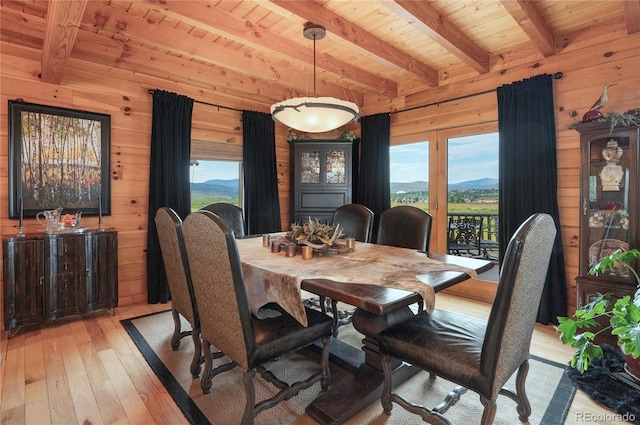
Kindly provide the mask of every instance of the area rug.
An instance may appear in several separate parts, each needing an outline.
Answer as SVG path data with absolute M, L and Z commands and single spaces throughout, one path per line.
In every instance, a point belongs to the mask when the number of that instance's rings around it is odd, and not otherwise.
M 594 360 L 585 373 L 581 373 L 571 368 L 566 372 L 570 379 L 594 401 L 607 407 L 620 415 L 622 420 L 640 425 L 640 391 L 632 386 L 626 384 L 624 380 L 616 379 L 617 373 L 624 372 L 624 360 L 618 349 L 606 344 L 602 344 L 603 358 Z
M 170 337 L 173 330 L 173 324 L 170 310 L 121 321 L 130 336 L 162 383 L 192 424 L 240 424 L 245 400 L 241 371 L 237 368 L 214 377 L 213 390 L 208 394 L 202 394 L 199 379 L 192 379 L 188 369 L 194 352 L 191 338 L 183 338 L 179 351 L 173 351 L 170 346 Z M 527 383 L 527 393 L 532 406 L 532 413 L 528 424 L 537 425 L 558 425 L 563 424 L 575 393 L 575 388 L 565 373 L 565 365 L 532 356 Z M 305 413 L 305 409 L 321 391 L 318 383 L 291 399 L 261 413 L 256 417 L 256 424 L 283 424 L 312 425 L 317 423 Z M 440 378 L 430 380 L 427 373 L 419 373 L 398 387 L 398 393 L 429 406 L 436 406 L 456 385 Z M 314 354 L 305 352 L 287 356 L 268 365 L 268 369 L 289 382 L 303 378 L 318 368 L 318 361 Z M 379 402 L 375 402 L 345 423 L 349 425 L 414 424 L 420 421 L 418 417 L 395 405 L 390 416 L 384 414 Z M 482 413 L 482 406 L 476 393 L 468 392 L 445 415 L 456 424 L 479 424 Z M 519 423 L 515 402 L 500 395 L 495 425 L 511 425 Z M 361 336 L 350 325 L 341 327 L 338 339 L 357 347 L 361 346 Z M 256 378 L 256 401 L 275 394 L 276 389 L 261 378 Z M 346 372 L 332 364 L 332 381 L 336 382 L 344 377 Z M 507 385 L 514 389 L 514 377 Z M 187 330 L 190 326 L 185 321 L 184 325 Z

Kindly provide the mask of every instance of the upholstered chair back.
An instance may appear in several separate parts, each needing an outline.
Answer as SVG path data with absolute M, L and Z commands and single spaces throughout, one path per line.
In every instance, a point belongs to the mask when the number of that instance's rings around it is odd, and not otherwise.
M 529 356 L 530 343 L 547 274 L 548 266 L 556 235 L 556 227 L 551 215 L 540 213 L 533 215 L 522 224 L 512 237 L 508 245 L 503 262 L 497 292 L 488 321 L 481 355 L 481 370 L 483 375 L 490 376 L 494 373 L 494 379 L 490 389 L 492 396 L 496 396 L 502 386 Z
M 353 238 L 358 241 L 363 242 L 370 242 L 373 227 L 374 217 L 374 213 L 364 205 L 351 203 L 340 207 L 334 212 L 332 220 L 332 225 L 339 224 L 343 230 L 345 238 Z
M 223 220 L 231 229 L 233 231 L 236 238 L 243 238 L 245 235 L 245 223 L 242 209 L 233 204 L 220 202 L 221 203 L 213 203 L 205 206 L 201 209 L 213 212 Z
M 426 212 L 416 207 L 406 205 L 402 205 L 385 210 L 381 213 L 378 228 L 376 244 L 380 244 L 415 249 L 425 252 L 429 252 L 429 245 L 431 229 L 432 216 Z
M 183 223 L 183 232 L 195 295 L 201 313 L 200 322 L 202 339 L 208 341 L 239 365 L 246 370 L 248 365 L 248 350 L 254 349 L 255 341 L 248 301 L 242 275 L 241 266 L 233 232 L 223 220 L 211 212 L 202 210 L 190 214 Z
M 167 207 L 162 207 L 156 212 L 155 222 L 164 265 L 171 297 L 172 308 L 182 315 L 193 326 L 197 327 L 198 323 L 197 305 L 195 303 L 192 285 L 182 238 L 182 221 L 175 211 Z

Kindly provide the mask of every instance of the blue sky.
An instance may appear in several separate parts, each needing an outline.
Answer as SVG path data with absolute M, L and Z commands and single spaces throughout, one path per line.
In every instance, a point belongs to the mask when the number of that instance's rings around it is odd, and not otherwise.
M 458 183 L 464 181 L 485 178 L 498 178 L 498 152 L 497 133 L 486 135 L 469 136 L 449 140 L 448 146 L 449 162 L 449 183 Z M 392 182 L 399 182 L 428 181 L 428 146 L 427 142 L 423 142 L 392 147 L 390 158 L 390 174 Z M 202 182 L 213 179 L 231 179 L 238 178 L 238 166 L 236 162 L 216 161 L 214 166 L 210 166 L 211 162 L 199 160 L 200 166 L 191 166 L 192 182 Z
M 214 179 L 230 180 L 238 178 L 239 167 L 237 162 L 225 161 L 214 161 L 216 162 L 199 160 L 199 166 L 191 166 L 191 178 L 192 182 L 199 183 Z
M 449 162 L 448 169 L 449 183 L 456 183 L 484 178 L 498 178 L 498 148 L 497 133 L 449 139 L 448 144 L 448 152 Z M 427 170 L 424 165 L 428 163 L 428 142 L 424 142 L 392 147 L 390 158 L 391 165 L 390 176 L 392 182 L 411 182 L 420 180 L 428 181 Z

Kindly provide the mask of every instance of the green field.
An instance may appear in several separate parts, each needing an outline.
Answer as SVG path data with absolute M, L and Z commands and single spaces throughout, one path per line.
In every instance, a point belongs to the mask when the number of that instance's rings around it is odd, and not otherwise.
M 498 214 L 498 204 L 466 203 L 448 203 L 448 213 L 479 213 Z M 211 203 L 218 202 L 228 202 L 238 206 L 239 204 L 237 199 L 222 198 L 217 199 L 215 198 L 201 198 L 199 199 L 192 199 L 192 211 L 196 211 Z M 413 203 L 412 205 L 428 212 L 428 203 Z M 392 207 L 403 204 L 397 203 L 392 203 Z
M 191 200 L 191 212 L 197 211 L 203 207 L 209 204 L 219 202 L 223 202 L 230 203 L 239 207 L 239 203 L 238 199 L 233 199 L 226 197 L 221 198 L 199 198 Z
M 448 203 L 448 213 L 477 213 L 498 214 L 498 204 L 480 203 Z M 428 203 L 413 203 L 412 205 L 421 209 L 428 212 Z M 397 206 L 403 204 L 397 203 L 392 203 L 392 207 Z

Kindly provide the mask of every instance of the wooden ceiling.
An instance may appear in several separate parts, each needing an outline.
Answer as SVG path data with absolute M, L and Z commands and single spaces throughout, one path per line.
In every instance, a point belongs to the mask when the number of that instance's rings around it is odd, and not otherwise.
M 41 53 L 41 80 L 56 84 L 65 83 L 65 70 L 94 63 L 201 88 L 204 93 L 223 93 L 251 101 L 267 110 L 270 104 L 285 98 L 314 94 L 313 42 L 303 36 L 304 23 L 311 22 L 326 27 L 327 37 L 316 42 L 317 95 L 343 98 L 360 104 L 408 95 L 558 54 L 583 34 L 596 28 L 625 31 L 629 34 L 640 31 L 640 0 L 615 1 L 505 0 L 330 0 L 314 1 L 274 0 L 268 1 L 164 0 L 130 1 L 109 0 L 95 1 L 3 0 L 0 9 L 0 34 L 3 48 L 15 45 Z

